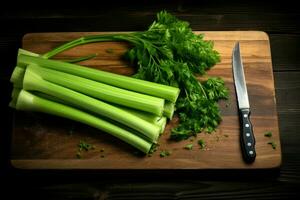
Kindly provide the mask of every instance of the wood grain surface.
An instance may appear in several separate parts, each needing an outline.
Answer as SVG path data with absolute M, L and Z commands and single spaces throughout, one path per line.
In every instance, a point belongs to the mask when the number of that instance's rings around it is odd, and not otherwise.
M 208 75 L 223 77 L 230 90 L 230 101 L 220 103 L 223 120 L 216 132 L 211 134 L 200 133 L 193 141 L 188 140 L 180 142 L 169 141 L 170 129 L 178 124 L 178 118 L 174 118 L 168 125 L 163 135 L 159 140 L 160 145 L 157 151 L 150 157 L 139 155 L 135 149 L 103 132 L 81 124 L 64 119 L 39 113 L 15 112 L 12 142 L 12 163 L 14 167 L 25 169 L 255 169 L 278 168 L 281 163 L 281 149 L 278 125 L 274 85 L 269 38 L 264 32 L 246 31 L 225 31 L 221 32 L 200 32 L 205 34 L 205 39 L 214 40 L 216 50 L 220 52 L 222 61 L 209 71 Z M 252 111 L 251 119 L 253 124 L 256 141 L 257 157 L 255 162 L 250 165 L 244 163 L 241 156 L 239 140 L 239 128 L 236 99 L 232 76 L 231 55 L 235 41 L 240 41 L 245 73 L 248 89 L 249 98 Z M 121 59 L 123 53 L 128 49 L 129 45 L 125 43 L 107 42 L 90 44 L 71 49 L 55 57 L 56 59 L 75 58 L 92 53 L 98 53 L 97 58 L 79 63 L 87 66 L 126 75 L 134 74 L 134 69 Z M 23 48 L 38 53 L 43 53 L 65 42 L 84 35 L 97 34 L 104 34 L 97 32 L 77 32 L 73 33 L 34 33 L 25 35 L 23 39 Z M 76 159 L 77 144 L 83 139 L 96 146 L 95 150 L 91 150 L 82 154 L 82 159 Z M 207 148 L 203 150 L 199 149 L 197 142 L 198 138 L 207 141 Z M 160 158 L 159 152 L 163 150 L 168 150 L 173 153 L 168 157 Z M 191 143 L 195 145 L 192 151 L 185 150 L 184 146 Z M 275 151 L 267 142 L 274 141 L 277 145 Z M 267 131 L 271 131 L 273 135 L 270 139 L 263 135 Z M 100 149 L 105 149 L 101 153 Z

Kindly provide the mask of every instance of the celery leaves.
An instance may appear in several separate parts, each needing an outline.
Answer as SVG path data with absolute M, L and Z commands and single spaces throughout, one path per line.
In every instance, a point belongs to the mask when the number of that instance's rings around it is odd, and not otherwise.
M 128 51 L 126 55 L 129 60 L 137 65 L 138 69 L 134 77 L 181 88 L 181 93 L 176 104 L 177 112 L 180 118 L 180 125 L 171 131 L 171 139 L 178 140 L 186 139 L 202 131 L 211 132 L 216 129 L 221 120 L 220 111 L 217 102 L 221 99 L 226 99 L 228 96 L 228 89 L 226 88 L 223 80 L 219 78 L 211 78 L 201 82 L 197 80 L 195 74 L 202 75 L 209 69 L 221 60 L 218 52 L 213 49 L 213 42 L 204 40 L 202 34 L 198 35 L 194 33 L 187 22 L 179 20 L 174 16 L 164 11 L 157 14 L 157 20 L 153 22 L 147 31 L 134 33 L 127 36 L 128 41 L 134 43 L 134 47 Z

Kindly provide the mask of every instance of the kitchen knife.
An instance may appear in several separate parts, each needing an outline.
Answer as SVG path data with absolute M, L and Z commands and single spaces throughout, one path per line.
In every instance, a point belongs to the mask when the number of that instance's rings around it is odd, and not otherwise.
M 250 119 L 250 108 L 246 84 L 244 73 L 242 60 L 240 50 L 240 45 L 237 41 L 233 50 L 232 57 L 233 75 L 236 92 L 238 103 L 239 114 L 240 124 L 240 138 L 242 154 L 245 162 L 250 163 L 254 162 L 256 157 L 255 144 L 255 138 L 253 132 L 252 125 Z

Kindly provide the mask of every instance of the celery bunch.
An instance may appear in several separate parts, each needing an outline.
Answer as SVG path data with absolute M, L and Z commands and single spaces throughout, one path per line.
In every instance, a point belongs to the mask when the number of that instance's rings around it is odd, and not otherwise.
M 18 54 L 17 65 L 11 77 L 11 81 L 14 85 L 10 106 L 18 110 L 22 110 L 42 112 L 67 118 L 89 125 L 104 131 L 130 144 L 145 153 L 149 153 L 152 145 L 158 142 L 159 135 L 163 132 L 167 121 L 166 117 L 171 118 L 174 111 L 174 106 L 180 92 L 178 88 L 168 86 L 141 80 L 130 77 L 119 75 L 61 61 L 43 58 L 42 56 L 20 49 Z

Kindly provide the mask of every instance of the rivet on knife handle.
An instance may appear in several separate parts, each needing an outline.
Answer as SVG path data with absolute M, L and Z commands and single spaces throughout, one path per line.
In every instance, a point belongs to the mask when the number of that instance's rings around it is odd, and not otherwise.
M 256 155 L 255 148 L 255 139 L 253 133 L 252 125 L 250 119 L 250 109 L 241 109 L 239 110 L 240 118 L 240 123 L 241 137 L 240 135 L 241 142 L 242 154 L 244 158 L 244 160 L 248 163 L 252 163 L 255 159 Z

